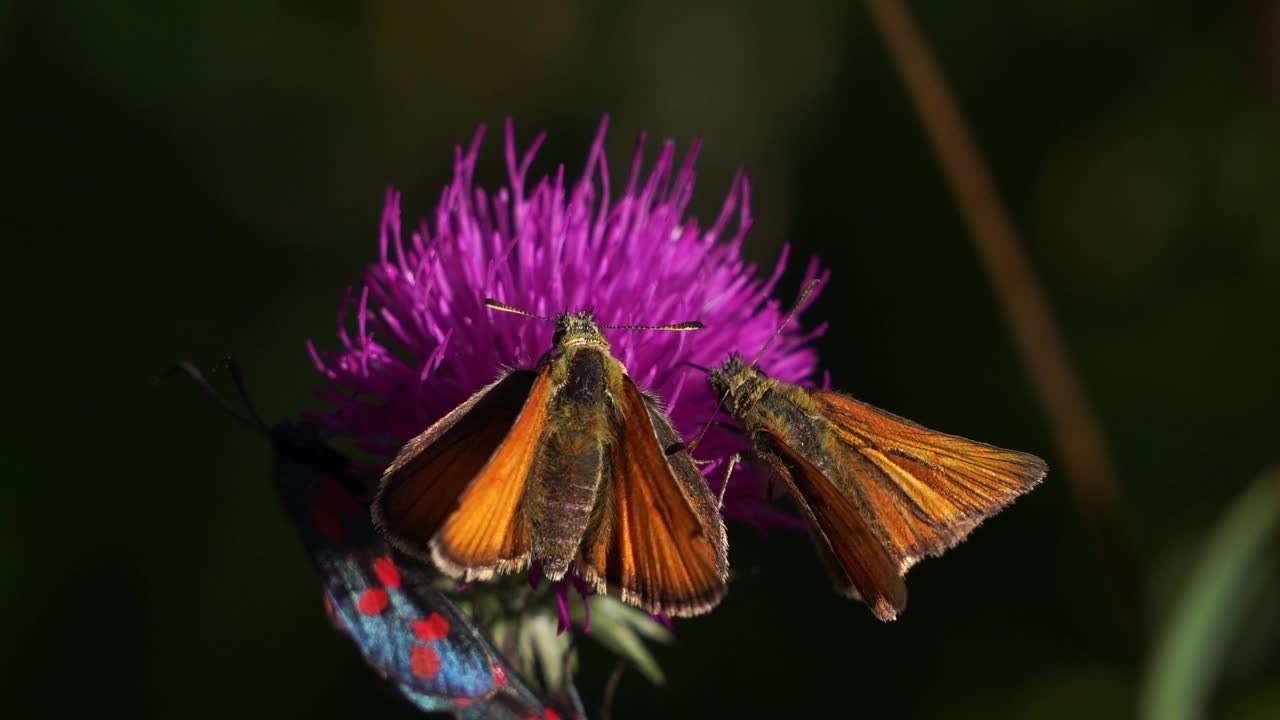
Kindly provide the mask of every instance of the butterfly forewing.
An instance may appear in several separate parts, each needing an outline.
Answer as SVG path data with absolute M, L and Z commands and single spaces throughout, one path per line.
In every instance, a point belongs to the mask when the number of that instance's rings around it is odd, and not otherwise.
M 711 492 L 684 449 L 667 456 L 662 450 L 680 441 L 668 418 L 625 376 L 617 400 L 622 417 L 617 440 L 610 448 L 610 471 L 604 511 L 584 543 L 582 565 L 588 580 L 616 590 L 623 600 L 655 613 L 681 616 L 701 614 L 716 604 L 725 594 L 727 571 L 725 531 Z
M 488 578 L 496 572 L 511 572 L 527 564 L 530 544 L 529 527 L 518 507 L 534 460 L 537 441 L 545 422 L 549 384 L 545 372 L 512 371 L 482 390 L 405 446 L 384 476 L 374 507 L 375 519 L 393 544 L 418 557 L 431 557 L 443 570 L 469 578 Z
M 829 425 L 830 437 L 825 449 L 833 456 L 831 479 L 862 508 L 904 572 L 922 556 L 937 555 L 959 542 L 982 521 L 1034 487 L 1048 471 L 1040 458 L 931 430 L 848 397 L 832 392 L 809 392 L 821 418 Z

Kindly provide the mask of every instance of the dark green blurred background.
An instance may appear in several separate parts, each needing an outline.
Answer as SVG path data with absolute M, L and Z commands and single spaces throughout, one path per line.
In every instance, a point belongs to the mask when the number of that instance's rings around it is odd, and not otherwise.
M 179 357 L 207 366 L 226 353 L 240 358 L 263 413 L 279 419 L 315 405 L 306 337 L 332 346 L 338 300 L 373 256 L 385 184 L 402 188 L 407 217 L 430 213 L 451 170 L 452 148 L 480 123 L 515 116 L 521 140 L 551 132 L 536 172 L 578 167 L 601 112 L 614 113 L 609 146 L 618 173 L 638 129 L 681 142 L 706 138 L 694 208 L 704 220 L 717 208 L 737 166 L 752 174 L 757 222 L 746 252 L 769 264 L 784 241 L 823 258 L 836 277 L 811 316 L 833 321 L 819 348 L 839 387 L 937 428 L 1058 458 L 959 213 L 881 42 L 861 4 L 825 1 L 688 4 L 273 2 L 0 2 L 5 247 L 9 298 L 7 457 L 12 458 L 1 519 L 4 714 L 43 716 L 59 706 L 124 717 L 413 717 L 324 620 L 316 582 L 271 493 L 268 446 L 225 420 L 184 384 L 149 385 L 148 378 Z M 659 651 L 671 682 L 657 690 L 632 673 L 623 680 L 614 717 L 1131 717 L 1154 640 L 1205 536 L 1260 469 L 1279 460 L 1280 358 L 1280 6 L 1276 3 L 1002 2 L 912 4 L 946 72 L 1054 306 L 1119 466 L 1122 533 L 1100 531 L 1074 504 L 1061 472 L 952 552 L 911 572 L 911 608 L 891 626 L 833 594 L 805 538 L 730 528 L 738 579 L 721 610 L 678 626 L 679 644 Z M 1279 597 L 1273 572 L 1262 601 L 1247 603 L 1215 680 L 1211 714 L 1231 718 L 1280 718 Z M 579 684 L 593 711 L 612 661 L 589 644 Z M 487 145 L 481 183 L 501 182 L 496 144 Z

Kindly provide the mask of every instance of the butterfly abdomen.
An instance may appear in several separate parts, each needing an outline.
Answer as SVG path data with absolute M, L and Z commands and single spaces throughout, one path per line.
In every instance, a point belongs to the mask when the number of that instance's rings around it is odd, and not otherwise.
M 556 359 L 555 374 L 563 378 L 560 391 L 552 398 L 528 500 L 528 506 L 533 526 L 533 556 L 540 561 L 544 575 L 554 580 L 563 576 L 576 553 L 591 516 L 606 463 L 605 452 L 612 434 L 606 383 L 611 359 L 592 349 L 580 349 Z

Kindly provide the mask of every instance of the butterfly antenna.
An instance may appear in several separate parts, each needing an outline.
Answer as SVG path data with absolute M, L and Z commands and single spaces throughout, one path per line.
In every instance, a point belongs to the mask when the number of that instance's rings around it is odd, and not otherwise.
M 485 298 L 482 303 L 488 308 L 505 312 L 516 314 L 541 320 L 549 322 L 555 321 L 551 318 L 529 312 L 513 306 L 502 303 L 491 298 Z
M 696 448 L 706 435 L 712 425 L 716 424 L 716 418 L 723 407 L 725 399 L 727 398 L 728 393 L 727 391 L 717 399 L 716 407 L 706 423 L 701 428 L 694 438 L 685 448 L 691 453 Z
M 821 283 L 821 279 L 815 278 L 805 286 L 800 295 L 775 332 L 760 350 L 751 363 L 750 368 L 755 368 L 765 353 L 774 342 L 784 331 L 812 293 Z
M 254 430 L 267 431 L 267 427 L 250 407 L 250 414 L 246 416 L 233 407 L 216 391 L 199 370 L 191 362 L 183 360 L 161 373 L 158 379 L 164 379 L 176 374 L 183 374 L 221 410 L 234 420 Z
M 660 325 L 599 325 L 600 328 L 611 329 L 639 330 L 680 331 L 691 331 L 705 328 L 705 325 L 699 321 L 689 321 L 683 323 Z

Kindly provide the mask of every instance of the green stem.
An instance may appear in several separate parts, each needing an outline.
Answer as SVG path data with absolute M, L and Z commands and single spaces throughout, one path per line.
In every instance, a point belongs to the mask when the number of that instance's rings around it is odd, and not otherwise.
M 1280 520 L 1280 465 L 1266 472 L 1238 498 L 1207 543 L 1180 598 L 1173 607 L 1155 645 L 1143 689 L 1139 716 L 1145 720 L 1189 720 L 1204 717 L 1213 681 L 1233 638 L 1237 637 L 1243 614 L 1257 601 L 1268 576 L 1259 568 L 1267 544 Z

